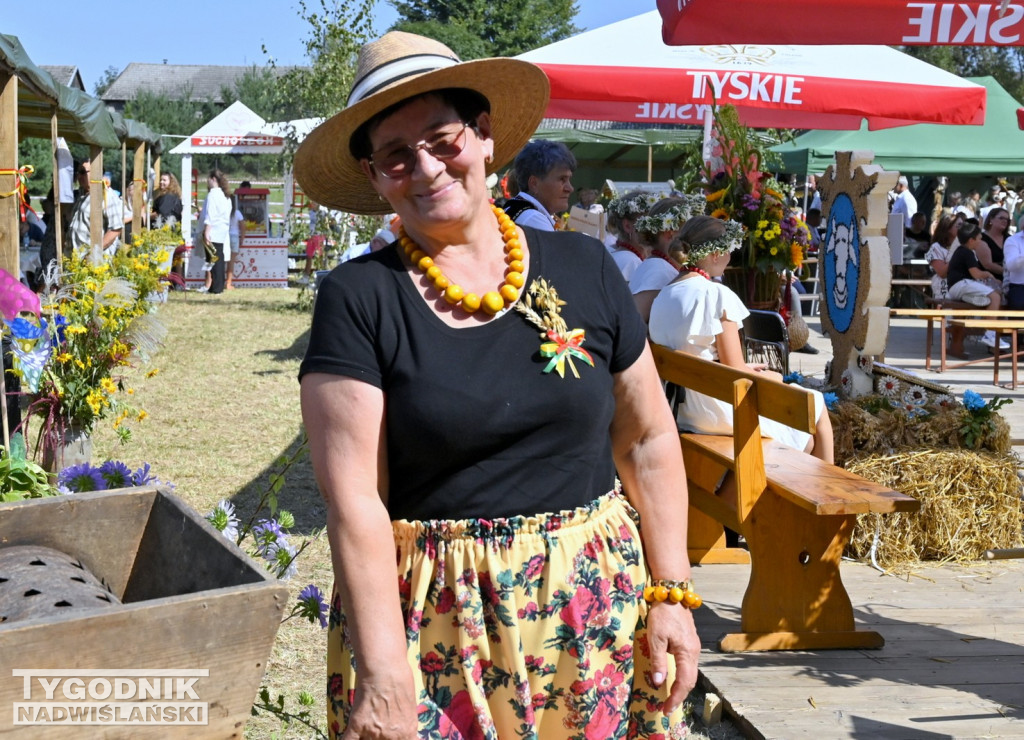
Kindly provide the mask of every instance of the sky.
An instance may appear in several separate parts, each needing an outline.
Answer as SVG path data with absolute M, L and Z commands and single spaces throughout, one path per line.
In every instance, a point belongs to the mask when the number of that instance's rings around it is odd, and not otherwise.
M 38 6 L 33 2 L 6 2 L 0 17 L 0 32 L 17 36 L 36 65 L 77 65 L 87 92 L 91 94 L 109 66 L 121 71 L 131 62 L 181 64 L 232 65 L 265 64 L 264 44 L 278 65 L 306 64 L 303 41 L 308 35 L 309 25 L 299 18 L 297 0 L 247 0 L 243 3 L 208 0 L 176 0 L 159 3 L 145 3 L 110 0 L 99 5 L 83 0 L 42 0 Z M 580 10 L 574 22 L 577 27 L 588 30 L 656 9 L 656 0 L 576 0 Z M 385 0 L 379 0 L 375 21 L 376 32 L 383 33 L 398 17 Z M 319 0 L 306 0 L 308 9 L 320 9 Z

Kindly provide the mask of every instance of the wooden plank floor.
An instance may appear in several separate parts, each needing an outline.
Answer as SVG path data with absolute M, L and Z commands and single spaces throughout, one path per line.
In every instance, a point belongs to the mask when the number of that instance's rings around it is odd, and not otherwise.
M 719 654 L 714 646 L 721 633 L 738 630 L 740 605 L 749 573 L 749 565 L 711 565 L 695 568 L 694 576 L 707 606 L 695 613 L 704 648 L 701 671 L 754 738 L 830 740 L 920 740 L 994 738 L 1024 738 L 1024 559 L 966 566 L 922 564 L 910 577 L 884 576 L 868 565 L 844 561 L 842 572 L 860 626 L 881 632 L 887 644 L 879 650 Z M 995 395 L 1015 399 L 1000 411 L 1010 424 L 1015 451 L 1024 456 L 1024 382 L 1014 391 L 993 387 L 991 362 L 938 373 L 924 371 L 925 322 L 913 319 L 893 319 L 890 328 L 885 362 L 949 387 L 958 398 L 970 387 L 987 399 Z M 833 352 L 816 316 L 807 318 L 812 343 L 820 354 L 790 354 L 790 369 L 819 377 Z M 988 348 L 969 338 L 966 346 L 972 359 L 985 356 Z M 1009 382 L 1009 366 L 1004 361 L 999 380 Z
M 739 608 L 749 573 L 747 565 L 709 565 L 695 568 L 694 576 L 707 606 L 694 613 L 702 641 L 701 672 L 753 738 L 829 740 L 849 738 L 908 740 L 939 738 L 1024 738 L 1024 561 L 1014 560 L 967 567 L 922 565 L 909 577 L 884 576 L 867 564 L 843 562 L 842 575 L 854 605 L 858 627 L 877 630 L 887 641 L 881 650 L 853 650 L 727 654 L 717 652 L 716 641 L 722 633 L 738 630 Z

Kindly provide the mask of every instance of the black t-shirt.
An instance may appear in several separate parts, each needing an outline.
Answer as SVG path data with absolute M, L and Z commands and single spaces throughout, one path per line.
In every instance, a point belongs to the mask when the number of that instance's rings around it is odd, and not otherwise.
M 180 197 L 172 193 L 168 192 L 160 195 L 154 200 L 153 209 L 160 217 L 166 218 L 172 215 L 179 223 L 182 218 L 183 205 Z
M 1004 253 L 1003 248 L 994 241 L 991 237 L 984 233 L 981 234 L 982 238 L 989 247 L 991 252 L 992 262 L 997 265 L 1002 266 L 1004 261 Z
M 962 280 L 967 279 L 973 279 L 970 273 L 971 267 L 980 268 L 980 264 L 974 251 L 962 245 L 957 247 L 949 262 L 947 270 L 947 286 L 951 287 Z
M 585 329 L 583 348 L 592 356 L 594 368 L 575 358 L 578 379 L 567 366 L 564 377 L 543 371 L 550 359 L 540 356 L 541 332 L 514 309 L 487 323 L 459 328 L 449 327 L 427 307 L 393 247 L 357 258 L 334 269 L 318 290 L 309 346 L 299 374 L 322 372 L 353 377 L 381 388 L 385 394 L 389 483 L 388 507 L 392 519 L 440 519 L 491 518 L 561 511 L 583 505 L 612 488 L 615 476 L 608 430 L 614 413 L 613 375 L 633 365 L 646 344 L 646 328 L 636 310 L 624 279 L 602 244 L 588 236 L 571 232 L 544 232 L 525 227 L 531 265 L 525 286 L 542 277 L 557 290 L 568 329 Z

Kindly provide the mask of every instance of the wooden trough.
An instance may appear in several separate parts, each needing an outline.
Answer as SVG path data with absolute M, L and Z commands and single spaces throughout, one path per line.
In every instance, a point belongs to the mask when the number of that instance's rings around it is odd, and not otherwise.
M 39 587 L 24 584 L 34 565 L 47 565 L 45 551 L 23 549 L 35 559 L 0 576 L 0 606 L 31 591 L 40 591 L 25 598 L 57 600 L 39 612 L 7 619 L 0 612 L 0 737 L 51 738 L 241 738 L 287 604 L 287 590 L 179 499 L 163 488 L 142 487 L 12 503 L 0 506 L 0 549 L 24 545 L 57 550 L 71 557 L 56 568 L 91 574 L 110 594 L 109 600 L 93 593 L 94 605 L 85 599 L 51 594 L 53 574 L 39 578 Z M 51 704 L 41 724 L 38 709 L 25 705 Z M 177 706 L 171 714 L 152 705 Z M 172 727 L 165 723 L 173 716 L 180 722 Z M 131 723 L 110 724 L 111 718 Z M 45 686 L 55 686 L 48 698 Z

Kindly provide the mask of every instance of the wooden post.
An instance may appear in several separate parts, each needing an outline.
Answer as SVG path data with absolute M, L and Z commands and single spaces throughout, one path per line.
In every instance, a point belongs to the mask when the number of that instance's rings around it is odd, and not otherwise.
M 144 189 L 148 183 L 146 176 L 145 159 L 145 143 L 139 143 L 136 147 L 134 154 L 133 173 L 133 181 L 135 185 L 133 192 L 132 207 L 133 216 L 132 223 L 132 235 L 139 234 L 142 228 L 144 199 Z
M 89 182 L 90 208 L 90 254 L 92 263 L 97 265 L 101 263 L 103 252 L 103 240 L 105 233 L 103 226 L 103 219 L 105 204 L 104 198 L 105 192 L 103 177 L 103 155 L 102 148 L 94 145 L 90 145 L 91 172 Z
M 54 209 L 52 221 L 49 228 L 55 228 L 56 259 L 58 276 L 60 273 L 63 256 L 63 247 L 62 208 L 59 172 L 57 156 L 58 123 L 56 107 L 51 114 L 51 139 L 53 155 L 52 164 L 53 205 Z
M 127 191 L 127 181 L 126 152 L 127 146 L 125 141 L 121 141 L 121 189 L 120 189 L 122 200 L 122 226 L 120 230 L 120 240 L 123 245 L 125 241 L 125 230 L 126 226 L 123 221 L 123 199 Z
M 0 176 L 0 193 L 14 193 L 5 197 L 0 197 L 0 266 L 16 279 L 20 278 L 20 240 L 19 177 L 16 173 Z M 17 90 L 18 80 L 16 76 L 0 73 L 0 170 L 18 170 L 18 119 Z M 10 450 L 6 380 L 5 358 L 0 355 L 0 420 L 4 450 Z
M 14 170 L 18 169 L 17 77 L 0 72 L 0 170 Z M 19 263 L 20 252 L 19 248 L 20 234 L 19 196 L 15 195 L 0 198 L 0 267 L 18 279 L 20 274 Z M 17 189 L 19 181 L 17 174 L 0 174 L 0 193 L 8 193 Z

